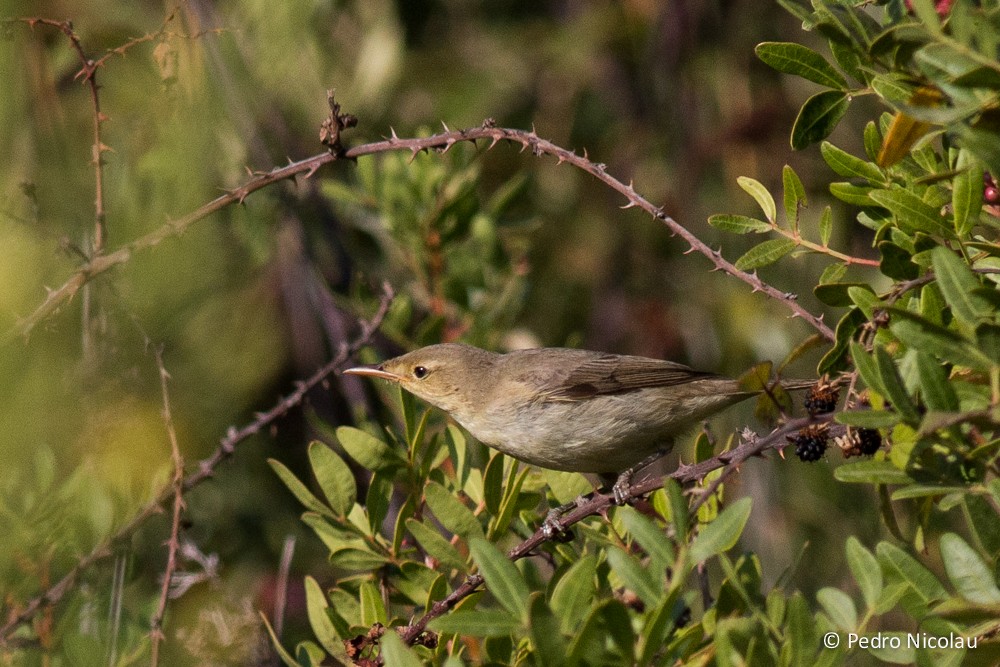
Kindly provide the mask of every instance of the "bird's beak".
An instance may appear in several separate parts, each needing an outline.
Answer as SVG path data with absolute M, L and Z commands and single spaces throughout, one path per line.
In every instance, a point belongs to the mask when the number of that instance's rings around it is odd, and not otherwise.
M 380 365 L 373 365 L 371 366 L 364 366 L 356 367 L 344 370 L 343 373 L 347 374 L 379 378 L 395 382 L 399 382 L 401 378 L 395 374 L 384 370 Z

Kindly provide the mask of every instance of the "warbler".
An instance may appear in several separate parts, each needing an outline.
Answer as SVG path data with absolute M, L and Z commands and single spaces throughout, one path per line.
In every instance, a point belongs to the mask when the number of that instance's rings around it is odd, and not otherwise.
M 665 360 L 566 348 L 528 349 L 499 354 L 460 343 L 430 345 L 376 365 L 347 369 L 345 373 L 393 381 L 430 404 L 444 410 L 479 441 L 521 461 L 552 470 L 598 473 L 607 482 L 618 476 L 615 494 L 630 475 L 669 451 L 676 437 L 712 414 L 759 393 L 741 386 L 739 381 Z M 786 387 L 794 389 L 810 386 L 812 381 L 798 381 Z

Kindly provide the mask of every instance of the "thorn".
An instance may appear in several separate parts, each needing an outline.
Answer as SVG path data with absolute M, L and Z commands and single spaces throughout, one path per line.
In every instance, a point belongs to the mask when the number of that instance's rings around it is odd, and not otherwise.
M 411 147 L 411 157 L 409 160 L 409 164 L 412 164 L 421 149 L 417 147 L 413 147 L 412 149 Z
M 786 460 L 785 454 L 784 452 L 784 448 L 777 448 L 777 450 L 776 450 L 778 454 L 782 460 Z
M 446 133 L 451 133 L 451 131 L 450 129 L 442 119 L 441 123 Z
M 491 143 L 487 150 L 491 150 L 498 142 L 501 138 L 498 136 L 493 136 L 492 139 Z
M 635 202 L 631 200 L 629 200 L 626 205 L 618 207 L 623 210 L 624 210 L 635 207 L 637 206 Z
M 391 137 L 390 141 L 398 141 L 398 137 L 396 132 L 392 126 L 390 126 Z

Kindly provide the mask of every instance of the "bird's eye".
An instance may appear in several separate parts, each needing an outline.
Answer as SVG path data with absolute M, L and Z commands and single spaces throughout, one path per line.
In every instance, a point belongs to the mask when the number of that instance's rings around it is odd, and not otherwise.
M 423 366 L 416 366 L 413 370 L 413 374 L 415 378 L 420 379 L 425 378 L 428 374 L 428 369 Z

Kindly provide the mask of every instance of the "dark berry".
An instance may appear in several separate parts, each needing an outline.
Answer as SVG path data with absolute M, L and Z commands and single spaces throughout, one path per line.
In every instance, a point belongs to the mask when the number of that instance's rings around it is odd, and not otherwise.
M 880 449 L 882 442 L 881 436 L 878 430 L 874 429 L 863 428 L 857 430 L 858 438 L 858 449 L 862 455 L 872 456 Z
M 804 401 L 804 406 L 807 412 L 812 416 L 829 413 L 836 409 L 837 402 L 839 398 L 839 392 L 836 386 L 831 384 L 824 377 L 811 388 Z
M 826 424 L 821 425 L 811 426 L 801 430 L 791 439 L 795 447 L 795 453 L 798 458 L 805 462 L 814 462 L 820 460 L 823 456 L 827 448 L 828 438 L 828 429 Z

